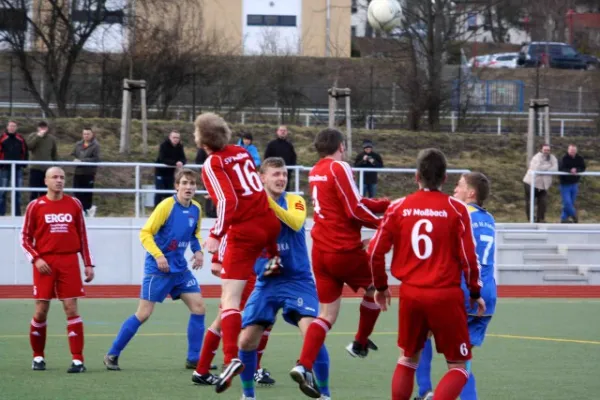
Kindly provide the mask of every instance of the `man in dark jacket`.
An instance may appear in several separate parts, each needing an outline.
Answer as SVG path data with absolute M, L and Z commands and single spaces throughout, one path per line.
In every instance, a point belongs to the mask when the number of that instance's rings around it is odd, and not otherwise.
M 357 155 L 355 162 L 355 167 L 362 168 L 383 168 L 383 162 L 381 156 L 373 151 L 373 143 L 369 140 L 363 140 L 363 152 Z M 363 192 L 364 196 L 373 198 L 376 197 L 378 177 L 377 172 L 365 171 L 363 177 Z
M 73 151 L 71 154 L 74 158 L 74 163 L 85 162 L 83 163 L 100 162 L 100 146 L 96 139 L 95 135 L 91 128 L 84 128 L 82 132 L 82 139 L 76 143 Z M 94 189 L 95 178 L 97 167 L 93 166 L 77 166 L 74 171 L 73 186 L 76 189 Z M 75 196 L 82 204 L 86 216 L 94 217 L 97 207 L 93 205 L 93 192 L 76 192 Z
M 280 125 L 277 131 L 277 138 L 268 143 L 265 152 L 263 160 L 272 157 L 281 157 L 285 162 L 286 166 L 295 166 L 297 162 L 297 156 L 293 144 L 288 139 L 288 131 L 286 126 Z M 288 181 L 286 191 L 290 191 L 291 184 L 294 180 L 292 170 L 288 170 Z
M 0 138 L 0 160 L 18 160 L 20 161 L 28 159 L 28 151 L 26 141 L 17 131 L 17 123 L 13 121 L 9 121 L 6 129 Z M 3 163 L 0 167 L 0 187 L 11 187 L 11 166 Z M 16 187 L 23 187 L 23 173 L 24 165 L 16 165 L 16 178 L 15 176 Z M 6 191 L 0 191 L 0 215 L 5 215 L 6 211 Z M 16 216 L 21 216 L 21 211 L 20 204 L 21 194 L 17 190 L 15 198 L 15 208 Z
M 37 131 L 30 134 L 26 139 L 27 146 L 30 153 L 30 161 L 57 161 L 58 159 L 56 138 L 48 132 L 49 127 L 47 122 L 41 121 L 38 125 Z M 31 165 L 29 172 L 29 188 L 45 188 L 45 174 L 50 165 Z M 45 190 L 41 191 L 32 191 L 30 195 L 30 202 L 45 194 Z
M 573 144 L 569 144 L 567 153 L 562 159 L 560 164 L 559 171 L 569 173 L 569 175 L 560 175 L 560 190 L 563 204 L 561 218 L 561 223 L 578 222 L 577 212 L 575 208 L 575 203 L 578 192 L 580 177 L 578 173 L 586 171 L 586 166 L 583 157 L 577 154 L 577 147 Z
M 184 148 L 180 141 L 180 133 L 174 129 L 160 146 L 158 157 L 155 163 L 158 163 L 176 167 L 176 168 L 169 167 L 157 167 L 155 171 L 155 185 L 157 190 L 174 190 L 174 175 L 177 168 L 180 168 L 186 163 L 186 157 L 184 152 Z M 164 199 L 170 196 L 167 194 L 155 193 L 155 207 Z
M 211 218 L 217 218 L 216 208 L 208 193 L 204 195 L 205 202 L 204 200 L 204 216 Z M 200 165 L 204 164 L 204 163 L 209 156 L 203 148 L 199 148 L 197 152 L 195 160 L 195 164 Z

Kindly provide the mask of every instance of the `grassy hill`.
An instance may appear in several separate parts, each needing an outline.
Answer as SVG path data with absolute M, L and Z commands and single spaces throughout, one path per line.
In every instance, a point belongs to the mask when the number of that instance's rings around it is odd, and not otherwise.
M 418 150 L 429 147 L 437 147 L 444 151 L 448 157 L 451 168 L 465 168 L 484 172 L 492 180 L 492 194 L 487 206 L 496 216 L 498 221 L 507 222 L 525 221 L 523 178 L 526 171 L 526 135 L 455 134 L 396 131 L 375 131 L 355 130 L 353 134 L 353 155 L 361 150 L 362 139 L 370 138 L 375 142 L 375 150 L 381 154 L 386 167 L 413 168 Z M 153 162 L 156 158 L 158 146 L 172 128 L 181 131 L 188 158 L 192 162 L 196 153 L 192 135 L 192 124 L 179 121 L 149 121 L 149 152 L 145 156 L 141 150 L 141 124 L 136 121 L 133 126 L 132 151 L 126 156 L 118 153 L 120 121 L 112 119 L 59 119 L 51 122 L 51 129 L 59 141 L 59 153 L 62 160 L 71 160 L 70 154 L 84 126 L 93 126 L 101 147 L 103 161 L 140 162 Z M 580 218 L 582 222 L 600 222 L 600 180 L 589 176 L 582 181 L 579 200 Z M 600 145 L 595 137 L 562 138 L 552 137 L 553 153 L 560 159 L 571 142 L 577 144 L 588 165 L 588 170 L 600 170 L 596 156 L 600 151 Z M 96 194 L 94 202 L 98 207 L 98 216 L 132 216 L 134 212 L 134 196 L 127 194 Z M 318 129 L 310 128 L 290 127 L 290 136 L 296 147 L 300 165 L 311 166 L 318 157 L 310 144 Z M 399 197 L 415 189 L 414 179 L 411 174 L 388 174 L 380 173 L 379 194 L 394 198 Z M 101 168 L 97 177 L 97 187 L 114 188 L 134 188 L 134 168 Z M 276 127 L 252 125 L 239 126 L 233 125 L 233 131 L 238 134 L 241 130 L 252 132 L 261 154 L 268 141 L 273 138 Z M 550 192 L 547 222 L 559 222 L 561 204 L 557 178 Z M 19 120 L 21 133 L 33 132 L 37 121 L 29 120 Z M 142 185 L 153 184 L 153 169 L 142 169 L 143 176 Z M 451 192 L 458 177 L 450 176 L 444 190 Z M 302 188 L 306 193 L 307 185 L 306 174 L 302 174 Z M 72 169 L 66 168 L 67 174 L 72 174 Z

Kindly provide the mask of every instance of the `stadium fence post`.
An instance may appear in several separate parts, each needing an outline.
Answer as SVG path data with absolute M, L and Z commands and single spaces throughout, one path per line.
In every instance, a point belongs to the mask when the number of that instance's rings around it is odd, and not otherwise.
M 10 167 L 11 171 L 11 217 L 15 217 L 16 213 L 16 164 L 13 162 Z
M 534 210 L 535 206 L 534 202 L 535 198 L 535 185 L 536 171 L 532 169 L 532 179 L 530 187 L 530 223 L 534 223 Z

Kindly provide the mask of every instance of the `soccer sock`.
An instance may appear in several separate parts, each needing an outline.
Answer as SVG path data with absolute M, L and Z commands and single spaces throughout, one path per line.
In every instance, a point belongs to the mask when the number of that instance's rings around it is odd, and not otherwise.
M 435 400 L 454 400 L 458 398 L 463 388 L 467 382 L 469 374 L 465 369 L 459 368 L 452 368 L 445 374 L 438 384 L 435 391 Z
M 138 319 L 135 314 L 125 320 L 112 345 L 107 354 L 115 356 L 119 356 L 122 351 L 133 337 L 136 333 L 142 323 Z
M 221 318 L 221 324 L 223 344 L 224 362 L 226 365 L 230 363 L 232 359 L 238 357 L 238 345 L 237 343 L 239 335 L 241 331 L 241 312 L 237 309 L 228 309 L 222 311 Z
M 467 369 L 470 373 L 467 382 L 463 388 L 459 398 L 462 400 L 477 400 L 476 382 L 472 371 L 471 370 L 471 360 L 467 364 Z
M 320 349 L 316 359 L 314 363 L 314 372 L 316 376 L 317 384 L 322 395 L 330 396 L 329 383 L 329 357 L 328 352 L 324 344 Z
M 272 328 L 266 328 L 263 333 L 257 350 L 257 369 L 261 369 L 261 360 L 268 342 Z
M 204 337 L 205 325 L 205 315 L 190 314 L 190 318 L 188 324 L 187 334 L 188 342 L 188 349 L 187 360 L 197 362 L 198 360 Z
M 373 331 L 375 325 L 381 311 L 380 306 L 375 302 L 374 297 L 365 295 L 360 306 L 360 316 L 358 330 L 355 339 L 358 342 L 363 346 L 367 344 L 369 337 Z
M 305 369 L 312 370 L 314 362 L 319 352 L 325 341 L 327 333 L 331 328 L 331 324 L 327 321 L 321 318 L 316 318 L 310 325 L 305 335 L 305 336 L 299 362 Z
M 419 390 L 418 392 L 420 397 L 423 397 L 427 391 L 432 391 L 431 372 L 432 352 L 432 348 L 431 339 L 428 339 L 425 343 L 425 345 L 422 351 L 418 367 L 416 371 L 416 379 L 418 386 Z
M 33 351 L 33 357 L 44 357 L 44 353 L 46 338 L 46 333 L 47 325 L 46 321 L 40 321 L 32 318 L 30 325 L 30 341 L 31 347 Z
M 414 377 L 417 365 L 406 361 L 399 360 L 394 372 L 392 382 L 392 400 L 409 400 L 412 394 L 414 383 Z
M 243 390 L 243 394 L 247 397 L 255 398 L 255 394 L 254 390 L 255 386 L 254 375 L 256 371 L 257 365 L 257 351 L 255 350 L 248 351 L 240 350 L 239 353 L 239 358 L 244 365 L 244 369 L 240 375 Z
M 84 337 L 83 322 L 80 316 L 77 316 L 68 318 L 67 325 L 67 330 L 70 350 L 72 355 L 72 360 L 77 360 L 83 363 L 84 360 L 83 355 L 84 341 Z
M 196 372 L 201 375 L 209 374 L 210 366 L 218 348 L 221 340 L 221 335 L 214 330 L 209 328 L 206 333 L 203 344 L 199 359 L 197 365 Z

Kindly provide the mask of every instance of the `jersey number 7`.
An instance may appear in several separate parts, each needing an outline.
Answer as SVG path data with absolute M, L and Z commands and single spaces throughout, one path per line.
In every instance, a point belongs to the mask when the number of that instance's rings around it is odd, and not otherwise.
M 263 191 L 263 186 L 259 176 L 256 171 L 253 162 L 250 160 L 246 160 L 243 169 L 239 164 L 235 164 L 232 169 L 236 172 L 239 181 L 244 191 L 241 196 L 249 196 L 255 193 Z

